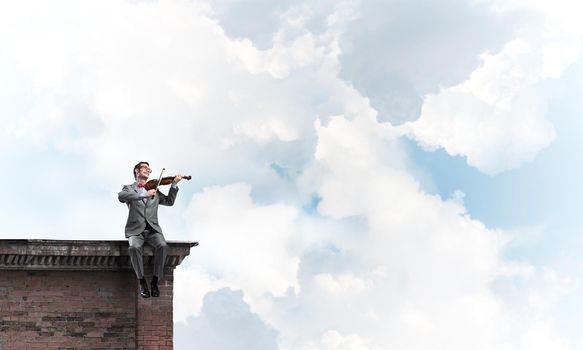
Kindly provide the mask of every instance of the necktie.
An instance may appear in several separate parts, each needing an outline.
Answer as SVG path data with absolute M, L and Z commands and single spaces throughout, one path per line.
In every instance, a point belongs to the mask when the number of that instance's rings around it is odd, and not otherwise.
M 140 183 L 139 182 L 137 186 L 139 187 L 137 188 L 141 188 L 145 187 L 145 185 Z

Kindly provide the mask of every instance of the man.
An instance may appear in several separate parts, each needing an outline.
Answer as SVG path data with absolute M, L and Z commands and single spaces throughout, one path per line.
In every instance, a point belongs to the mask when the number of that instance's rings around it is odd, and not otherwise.
M 136 181 L 130 185 L 124 185 L 118 196 L 119 201 L 128 205 L 129 213 L 125 229 L 125 235 L 129 242 L 129 253 L 132 264 L 140 284 L 140 295 L 145 298 L 152 296 L 158 298 L 160 294 L 158 283 L 163 277 L 164 268 L 167 252 L 167 245 L 161 228 L 158 223 L 157 212 L 159 204 L 169 206 L 173 206 L 178 190 L 177 184 L 182 178 L 181 174 L 175 177 L 167 196 L 157 189 L 147 190 L 143 187 L 151 172 L 148 162 L 141 162 L 135 165 L 133 174 Z M 154 248 L 154 262 L 153 277 L 151 281 L 151 295 L 144 275 L 143 260 L 143 245 L 145 241 Z

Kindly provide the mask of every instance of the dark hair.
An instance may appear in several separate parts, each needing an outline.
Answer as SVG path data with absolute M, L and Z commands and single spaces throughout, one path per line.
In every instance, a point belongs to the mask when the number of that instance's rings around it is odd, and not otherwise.
M 136 170 L 137 170 L 144 164 L 148 166 L 149 168 L 149 163 L 145 161 L 140 161 L 139 163 L 134 166 L 133 171 L 133 175 L 135 179 L 136 177 Z

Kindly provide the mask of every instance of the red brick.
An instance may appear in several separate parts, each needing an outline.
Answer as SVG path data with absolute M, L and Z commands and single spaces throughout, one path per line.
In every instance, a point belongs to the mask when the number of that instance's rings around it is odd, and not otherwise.
M 32 240 L 0 240 L 0 349 L 36 348 L 43 349 L 76 348 L 172 349 L 172 335 L 173 269 L 188 253 L 194 242 L 169 243 L 169 256 L 181 257 L 173 260 L 175 265 L 167 266 L 166 276 L 160 281 L 161 297 L 144 299 L 138 296 L 139 287 L 127 257 L 127 241 L 64 241 Z M 100 264 L 89 266 L 94 261 L 109 262 L 105 269 Z M 151 279 L 151 267 L 147 266 L 146 273 Z M 21 262 L 34 260 L 34 266 Z M 74 270 L 78 266 L 86 271 Z
M 137 296 L 137 283 L 133 272 L 106 271 L 37 271 L 33 276 L 29 276 L 27 271 L 10 270 L 1 272 L 2 278 L 12 282 L 3 284 L 5 296 L 0 299 L 0 343 L 3 349 L 36 348 L 51 349 L 68 348 L 155 348 L 172 347 L 172 279 L 161 284 L 164 292 L 170 294 L 170 298 L 158 298 L 142 299 Z M 38 290 L 29 288 L 36 285 L 44 286 Z

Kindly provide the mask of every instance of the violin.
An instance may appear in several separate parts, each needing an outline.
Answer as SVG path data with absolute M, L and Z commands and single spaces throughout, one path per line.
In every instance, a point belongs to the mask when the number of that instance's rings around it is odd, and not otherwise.
M 162 177 L 163 173 L 165 170 L 165 168 L 163 168 L 159 179 L 153 179 L 148 181 L 144 184 L 144 188 L 147 190 L 157 189 L 160 185 L 167 185 L 171 184 L 174 180 L 175 176 Z M 182 179 L 190 180 L 192 176 L 182 176 Z

